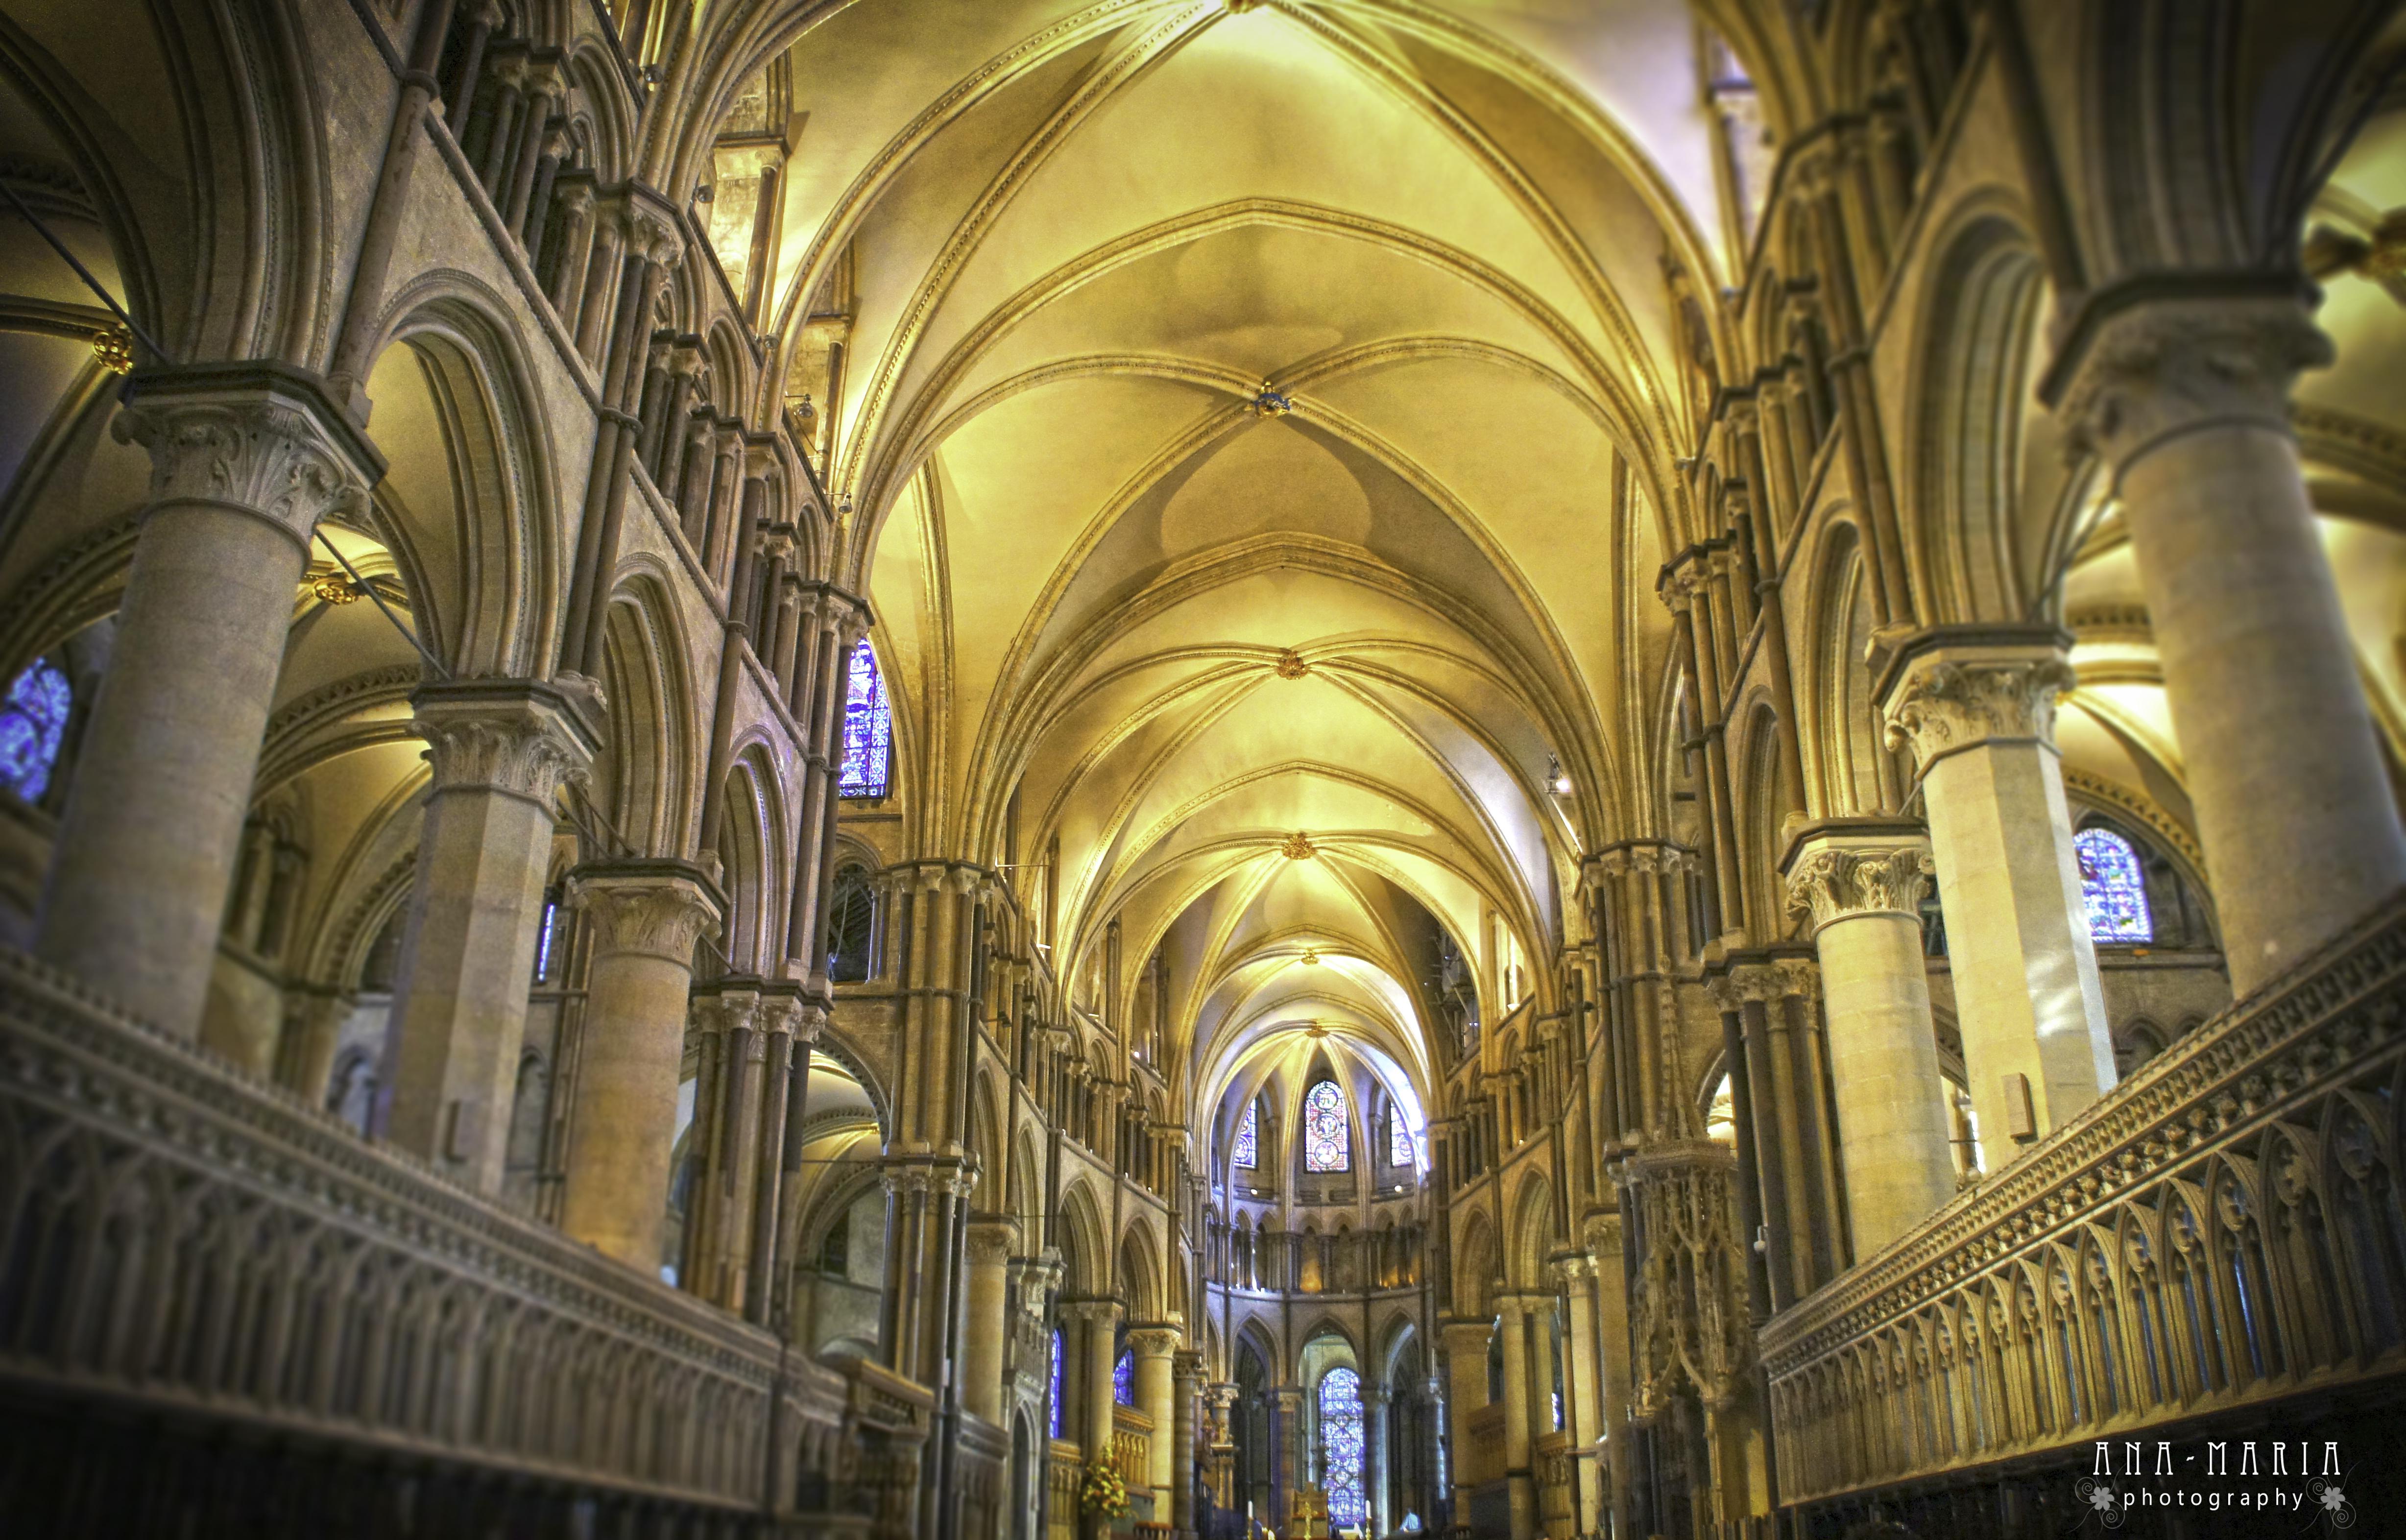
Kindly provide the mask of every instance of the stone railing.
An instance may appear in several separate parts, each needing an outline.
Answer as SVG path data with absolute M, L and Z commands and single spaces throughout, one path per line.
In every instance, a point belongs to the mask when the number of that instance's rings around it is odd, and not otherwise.
M 106 1404 L 111 1426 L 136 1417 L 212 1443 L 276 1448 L 277 1461 L 322 1459 L 322 1477 L 349 1491 L 458 1471 L 465 1488 L 573 1505 L 616 1504 L 703 1518 L 792 1508 L 796 1495 L 876 1483 L 860 1452 L 925 1439 L 926 1392 L 865 1364 L 847 1376 L 787 1352 L 769 1335 L 360 1137 L 301 1100 L 133 1021 L 22 954 L 0 949 L 0 1400 L 89 1466 L 107 1439 L 73 1444 L 83 1411 Z M 107 1478 L 90 1467 L 74 1474 L 88 1488 Z M 484 1509 L 455 1515 L 466 1533 Z
M 961 1417 L 952 1456 L 955 1465 L 951 1486 L 959 1511 L 958 1533 L 965 1535 L 1001 1535 L 1011 1531 L 1005 1511 L 1009 1486 L 1010 1436 L 1003 1430 L 971 1414 Z
M 2295 1397 L 2314 1399 L 2406 1370 L 2406 1215 L 2399 1204 L 2401 1109 L 2406 1109 L 2406 901 L 2393 902 L 2290 972 L 2184 1038 L 2092 1107 L 1878 1254 L 1770 1321 L 1762 1334 L 1785 1501 L 1809 1502 L 2045 1454 L 2176 1424 L 2209 1427 Z
M 1079 1498 L 1083 1478 L 1083 1451 L 1077 1444 L 1054 1439 L 1050 1446 L 1045 1476 L 1045 1530 L 1048 1540 L 1075 1540 L 1081 1530 Z
M 1114 1405 L 1111 1461 L 1130 1493 L 1130 1512 L 1135 1519 L 1142 1520 L 1153 1518 L 1150 1474 L 1150 1443 L 1155 1433 L 1152 1418 L 1135 1408 L 1122 1405 Z

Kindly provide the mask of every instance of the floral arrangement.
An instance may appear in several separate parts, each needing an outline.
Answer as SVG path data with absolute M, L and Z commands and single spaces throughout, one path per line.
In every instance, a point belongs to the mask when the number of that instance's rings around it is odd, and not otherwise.
M 1129 1496 L 1122 1476 L 1109 1462 L 1098 1461 L 1086 1465 L 1080 1493 L 1081 1507 L 1107 1520 L 1116 1519 L 1128 1512 Z

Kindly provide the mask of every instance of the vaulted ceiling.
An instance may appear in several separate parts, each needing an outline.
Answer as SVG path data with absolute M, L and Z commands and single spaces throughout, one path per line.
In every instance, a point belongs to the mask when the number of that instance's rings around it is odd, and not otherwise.
M 850 561 L 870 589 L 901 751 L 900 796 L 914 849 L 981 860 L 1032 859 L 1059 839 L 1056 960 L 1075 979 L 1117 919 L 1129 968 L 1161 946 L 1172 966 L 1171 1022 L 1196 1025 L 1188 1068 L 1228 1065 L 1253 1037 L 1318 1019 L 1425 1073 L 1412 955 L 1434 918 L 1491 971 L 1561 935 L 1566 877 L 1631 796 L 1612 745 L 1659 703 L 1631 699 L 1663 617 L 1630 581 L 1657 568 L 1672 457 L 1690 436 L 1672 271 L 1720 280 L 1691 14 L 1681 5 L 1489 4 L 1063 4 L 1056 0 L 937 0 L 842 10 L 804 32 L 788 55 L 800 128 L 784 208 L 781 332 L 798 354 L 841 318 L 829 486 L 852 505 Z

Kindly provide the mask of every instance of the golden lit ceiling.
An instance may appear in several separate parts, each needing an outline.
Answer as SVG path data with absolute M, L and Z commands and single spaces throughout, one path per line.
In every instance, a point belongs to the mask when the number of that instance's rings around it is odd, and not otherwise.
M 1224 1058 L 1253 1035 L 1323 1018 L 1425 1075 L 1407 954 L 1417 905 L 1493 971 L 1561 937 L 1566 873 L 1617 819 L 1613 742 L 1657 703 L 1630 698 L 1661 609 L 1634 602 L 1663 548 L 1657 521 L 1690 410 L 1677 382 L 1670 269 L 1718 270 L 1701 235 L 1714 193 L 1695 89 L 1694 23 L 1683 6 L 1466 5 L 934 3 L 839 9 L 802 32 L 788 56 L 800 122 L 785 198 L 779 332 L 795 357 L 837 335 L 829 487 L 852 502 L 850 570 L 866 573 L 897 713 L 901 806 L 918 852 L 1001 860 L 1014 789 L 1022 861 L 1060 841 L 1058 964 L 1082 980 L 1113 918 L 1131 966 L 1162 946 L 1184 987 L 1169 1010 Z M 1558 758 L 1576 794 L 1546 787 Z

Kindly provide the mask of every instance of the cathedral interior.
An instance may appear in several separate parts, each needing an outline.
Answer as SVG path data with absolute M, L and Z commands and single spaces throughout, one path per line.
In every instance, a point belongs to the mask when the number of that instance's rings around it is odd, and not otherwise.
M 1296 1536 L 1736 1540 L 2300 1533 L 2406 1491 L 2406 16 L 2374 0 L 0 0 L 0 1529 L 27 1535 L 527 1540 L 1233 1540 Z M 2243 1477 L 2312 1491 L 2278 1516 L 2162 1506 Z M 2156 1463 L 2240 1446 L 2243 1473 Z

